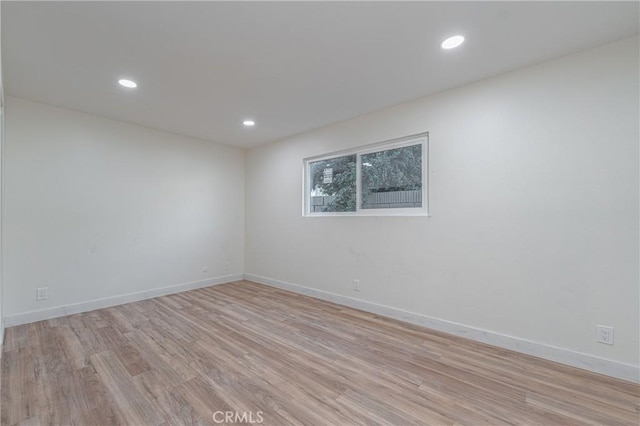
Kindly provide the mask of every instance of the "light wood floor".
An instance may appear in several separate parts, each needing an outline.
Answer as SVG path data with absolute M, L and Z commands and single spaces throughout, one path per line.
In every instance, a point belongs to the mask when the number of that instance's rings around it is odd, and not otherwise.
M 271 425 L 430 424 L 546 424 L 621 424 L 638 425 L 640 417 L 639 386 L 380 317 L 374 315 L 244 281 L 7 329 L 2 364 L 2 424 L 106 425 L 111 424 L 149 425 L 212 424 L 214 411 L 238 411 Z

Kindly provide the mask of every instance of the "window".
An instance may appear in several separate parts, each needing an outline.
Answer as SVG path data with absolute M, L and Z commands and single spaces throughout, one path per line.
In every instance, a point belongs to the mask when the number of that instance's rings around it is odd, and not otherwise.
M 368 146 L 353 150 L 304 159 L 304 215 L 311 216 L 342 215 L 427 215 L 427 134 L 425 133 Z
M 309 176 L 312 183 L 311 194 L 310 212 L 316 213 L 325 212 L 356 212 L 356 155 L 348 155 L 346 156 L 338 157 L 320 160 L 309 163 Z

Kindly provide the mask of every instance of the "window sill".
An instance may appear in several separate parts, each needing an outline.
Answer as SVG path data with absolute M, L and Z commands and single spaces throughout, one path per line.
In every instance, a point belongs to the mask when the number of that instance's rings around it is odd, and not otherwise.
M 352 213 L 344 212 L 342 213 L 328 213 L 306 214 L 301 215 L 304 218 L 311 218 L 334 217 L 432 217 L 429 213 L 425 212 L 421 212 L 409 213 L 405 212 L 391 213 Z

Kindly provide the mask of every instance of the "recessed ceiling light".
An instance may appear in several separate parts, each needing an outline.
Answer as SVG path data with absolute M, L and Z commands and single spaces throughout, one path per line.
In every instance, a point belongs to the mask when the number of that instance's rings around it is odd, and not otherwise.
M 135 88 L 137 87 L 137 83 L 131 80 L 125 79 L 121 79 L 117 82 L 122 86 L 128 88 Z
M 245 120 L 244 122 L 243 120 L 243 125 L 249 127 L 256 125 L 254 124 L 256 123 L 252 120 Z
M 459 35 L 457 35 L 448 38 L 442 42 L 441 47 L 444 49 L 452 49 L 461 45 L 464 41 L 464 37 Z

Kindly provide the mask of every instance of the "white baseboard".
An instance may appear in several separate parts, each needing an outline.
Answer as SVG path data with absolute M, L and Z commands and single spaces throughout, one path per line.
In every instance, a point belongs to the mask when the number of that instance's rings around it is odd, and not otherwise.
M 181 292 L 216 285 L 242 280 L 243 274 L 237 274 L 218 277 L 205 280 L 186 283 L 132 293 L 105 298 L 93 300 L 39 310 L 10 315 L 4 317 L 4 325 L 8 327 L 35 322 L 98 309 L 114 306 Z
M 244 273 L 244 279 L 316 298 L 383 316 L 426 327 L 435 330 L 541 358 L 636 383 L 640 383 L 640 366 L 618 362 L 555 346 L 481 329 L 395 308 L 306 287 L 260 276 Z

